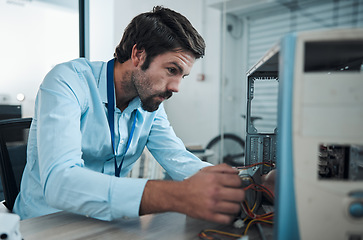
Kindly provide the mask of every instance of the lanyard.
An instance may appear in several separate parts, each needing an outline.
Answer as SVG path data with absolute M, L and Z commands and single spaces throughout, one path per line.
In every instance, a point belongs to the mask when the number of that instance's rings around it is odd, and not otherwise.
M 131 130 L 126 147 L 119 166 L 117 165 L 116 156 L 116 149 L 114 137 L 114 105 L 115 107 L 114 98 L 114 59 L 111 60 L 107 62 L 107 96 L 108 102 L 107 106 L 108 114 L 108 119 L 111 136 L 112 145 L 114 157 L 115 169 L 115 175 L 116 177 L 120 177 L 121 167 L 122 169 L 122 164 L 126 154 L 131 142 L 135 128 L 137 115 L 137 110 L 136 110 L 133 123 Z

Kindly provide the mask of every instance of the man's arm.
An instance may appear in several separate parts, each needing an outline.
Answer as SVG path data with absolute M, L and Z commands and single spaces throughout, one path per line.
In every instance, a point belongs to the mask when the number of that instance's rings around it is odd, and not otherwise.
M 147 148 L 156 160 L 163 168 L 173 180 L 181 181 L 197 172 L 201 169 L 213 165 L 209 163 L 202 161 L 197 157 L 188 151 L 186 149 L 184 144 L 181 139 L 177 137 L 167 117 L 163 104 L 161 104 L 158 109 L 155 116 L 152 120 L 152 125 L 147 142 Z
M 114 176 L 114 162 L 110 140 L 110 134 L 107 119 L 104 112 L 104 105 L 99 99 L 97 85 L 92 72 L 94 65 L 90 69 L 88 61 L 81 59 L 58 65 L 48 73 L 40 88 L 37 100 L 33 130 L 33 147 L 27 150 L 32 153 L 28 156 L 28 167 L 31 172 L 26 178 L 29 188 L 25 188 L 21 191 L 26 193 L 23 208 L 28 218 L 56 211 L 57 209 L 88 216 L 103 220 L 111 220 L 123 217 L 135 217 L 139 215 L 139 207 L 144 187 L 148 180 L 142 179 L 118 178 Z
M 154 213 L 171 211 L 183 213 L 192 217 L 225 224 L 231 223 L 240 210 L 240 204 L 244 198 L 244 192 L 241 187 L 241 181 L 238 175 L 238 171 L 224 164 L 205 168 L 189 178 L 180 182 L 149 180 L 145 187 L 140 206 L 140 215 Z

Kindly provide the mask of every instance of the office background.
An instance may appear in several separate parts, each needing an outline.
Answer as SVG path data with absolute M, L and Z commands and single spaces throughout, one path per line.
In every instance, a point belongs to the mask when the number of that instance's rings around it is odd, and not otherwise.
M 246 88 L 245 73 L 270 47 L 277 43 L 282 36 L 288 32 L 314 29 L 341 28 L 363 28 L 363 0 L 297 0 L 186 0 L 182 1 L 168 0 L 88 0 L 89 31 L 87 55 L 90 60 L 107 60 L 112 58 L 115 47 L 121 38 L 124 29 L 133 17 L 142 12 L 149 11 L 156 5 L 162 5 L 173 9 L 185 15 L 206 40 L 206 56 L 196 62 L 190 76 L 182 82 L 179 93 L 165 103 L 170 121 L 179 137 L 188 145 L 205 145 L 214 137 L 222 133 L 233 133 L 244 138 L 245 134 L 245 122 Z M 0 40 L 0 63 L 2 76 L 0 80 L 0 104 L 21 104 L 24 117 L 32 116 L 36 92 L 44 76 L 55 64 L 79 57 L 79 23 L 78 0 L 0 0 L 0 29 L 2 33 Z M 271 108 L 274 112 L 277 106 L 261 106 L 257 115 L 263 116 Z M 274 124 L 275 119 L 266 119 L 259 124 L 263 128 Z M 266 95 L 273 90 L 266 89 Z
M 207 49 L 205 58 L 197 61 L 190 76 L 183 81 L 179 93 L 165 103 L 169 118 L 177 134 L 187 145 L 192 144 L 205 146 L 214 137 L 222 133 L 233 133 L 244 139 L 245 135 L 246 89 L 246 73 L 271 47 L 276 46 L 285 34 L 297 31 L 314 30 L 318 31 L 341 28 L 363 28 L 363 0 L 186 0 L 182 1 L 168 0 L 87 0 L 86 15 L 88 22 L 86 28 L 86 50 L 88 59 L 106 61 L 111 58 L 126 26 L 134 16 L 142 12 L 149 11 L 156 5 L 163 5 L 182 13 L 189 19 L 206 40 Z M 23 117 L 31 117 L 37 89 L 44 76 L 55 64 L 79 57 L 79 9 L 78 0 L 0 0 L 0 70 L 2 74 L 0 81 L 0 105 L 22 105 Z M 332 235 L 338 232 L 344 235 L 349 226 L 348 234 L 354 237 L 362 235 L 360 225 L 356 228 L 358 233 L 350 231 L 352 221 L 361 224 L 361 200 L 360 182 L 353 180 L 338 180 L 338 182 L 314 179 L 318 171 L 313 168 L 319 161 L 319 167 L 331 160 L 328 154 L 322 162 L 316 151 L 305 151 L 306 147 L 314 145 L 314 141 L 306 140 L 299 151 L 299 166 L 298 178 L 294 179 L 301 187 L 296 189 L 297 195 L 292 194 L 291 188 L 281 187 L 289 196 L 281 199 L 294 202 L 293 195 L 300 199 L 300 206 L 303 211 L 297 216 L 304 218 L 305 223 L 316 225 L 321 231 L 323 222 L 333 231 L 328 231 Z M 277 88 L 264 83 L 257 88 L 262 92 L 254 91 L 252 116 L 258 117 L 254 125 L 258 130 L 275 128 L 277 118 Z M 165 174 L 146 151 L 131 172 L 130 177 L 164 178 Z M 358 164 L 361 159 L 354 151 L 362 148 L 360 140 L 358 147 L 351 142 L 353 163 Z M 328 188 L 341 190 L 338 195 L 324 195 L 320 187 L 330 184 Z M 345 113 L 332 120 L 328 117 L 330 126 L 337 126 L 339 120 L 344 119 Z M 291 171 L 280 175 L 286 176 L 284 183 L 292 183 Z M 307 227 L 300 231 L 306 233 L 319 233 L 315 229 Z M 296 216 L 276 218 L 294 223 Z M 337 213 L 328 208 L 340 208 L 344 210 L 333 216 L 325 213 Z M 324 150 L 325 144 L 332 145 L 325 139 L 319 148 Z M 352 126 L 347 126 L 347 133 L 354 131 Z M 309 209 L 314 219 L 307 215 L 305 209 Z M 336 219 L 342 220 L 341 226 L 335 223 Z M 339 146 L 347 142 L 339 142 L 333 142 Z M 318 135 L 320 131 L 315 129 L 314 135 Z M 359 215 L 359 219 L 354 219 L 354 214 Z M 323 214 L 316 214 L 318 208 Z M 315 188 L 318 192 L 313 192 L 311 186 Z M 352 188 L 355 192 L 347 194 Z M 327 198 L 331 204 L 325 204 Z M 328 224 L 336 224 L 333 228 Z M 286 159 L 291 160 L 290 154 Z

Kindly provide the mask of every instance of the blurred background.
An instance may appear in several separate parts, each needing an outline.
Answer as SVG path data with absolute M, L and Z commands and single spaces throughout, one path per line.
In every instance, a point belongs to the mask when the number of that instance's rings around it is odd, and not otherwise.
M 121 39 L 124 29 L 134 16 L 142 12 L 150 11 L 154 5 L 161 5 L 175 10 L 186 16 L 205 39 L 207 47 L 205 57 L 197 61 L 189 77 L 182 81 L 179 93 L 164 103 L 170 121 L 176 133 L 187 146 L 197 146 L 203 148 L 215 137 L 222 134 L 231 133 L 243 139 L 245 135 L 246 89 L 246 72 L 272 47 L 277 44 L 282 36 L 290 32 L 309 30 L 319 30 L 335 28 L 363 28 L 363 0 L 185 0 L 181 1 L 169 0 L 6 0 L 0 0 L 0 66 L 1 70 L 0 87 L 0 119 L 12 116 L 32 117 L 37 90 L 46 73 L 56 64 L 76 58 L 81 54 L 93 61 L 107 61 L 113 57 L 114 49 Z M 268 99 L 276 89 L 267 85 L 254 102 L 254 116 L 258 117 L 254 125 L 264 130 L 276 126 L 276 119 L 269 118 L 276 109 L 276 99 Z M 219 163 L 217 158 L 213 163 Z

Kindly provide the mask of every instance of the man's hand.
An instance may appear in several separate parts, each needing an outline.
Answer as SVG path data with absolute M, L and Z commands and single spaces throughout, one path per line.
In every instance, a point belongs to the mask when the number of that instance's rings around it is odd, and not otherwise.
M 269 189 L 272 193 L 274 193 L 275 187 L 276 170 L 274 170 L 276 169 L 272 170 L 268 173 L 266 174 L 261 177 L 262 185 L 263 185 Z
M 241 180 L 238 175 L 238 171 L 225 164 L 214 166 L 206 167 L 191 177 L 181 182 L 163 181 L 148 181 L 145 188 L 140 207 L 140 215 L 150 213 L 172 211 L 183 213 L 192 217 L 225 224 L 231 223 L 240 210 L 241 203 L 244 198 L 244 192 L 241 186 Z
M 244 198 L 244 192 L 241 186 L 241 180 L 236 169 L 234 169 L 225 164 L 205 168 L 184 182 L 187 186 L 186 194 L 190 194 L 186 201 L 190 202 L 185 210 L 187 215 L 197 218 L 205 219 L 226 224 L 232 222 L 236 215 L 240 210 L 241 203 Z

